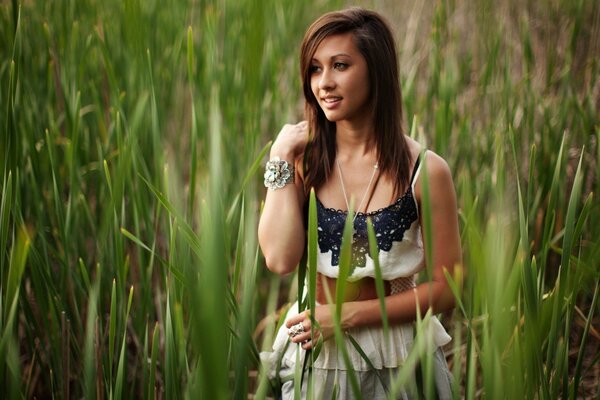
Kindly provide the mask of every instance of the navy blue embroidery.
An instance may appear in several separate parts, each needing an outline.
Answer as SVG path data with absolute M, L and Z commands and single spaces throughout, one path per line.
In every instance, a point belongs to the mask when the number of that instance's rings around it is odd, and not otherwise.
M 371 218 L 375 233 L 379 250 L 390 251 L 393 243 L 402 241 L 405 231 L 409 229 L 413 222 L 418 219 L 418 214 L 410 187 L 406 193 L 389 206 L 369 213 L 358 213 L 354 222 L 354 230 L 351 268 L 364 267 L 366 263 L 366 256 L 369 252 L 369 248 L 366 223 L 367 216 Z M 338 266 L 343 230 L 348 211 L 339 210 L 325 207 L 317 198 L 318 242 L 321 253 L 332 252 L 332 265 Z

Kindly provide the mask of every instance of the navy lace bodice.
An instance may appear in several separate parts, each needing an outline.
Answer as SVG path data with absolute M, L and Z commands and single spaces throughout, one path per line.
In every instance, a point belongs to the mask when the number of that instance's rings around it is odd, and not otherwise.
M 366 256 L 369 252 L 366 220 L 371 217 L 379 250 L 387 251 L 391 249 L 393 242 L 402 241 L 405 232 L 418 218 L 418 214 L 410 185 L 408 190 L 392 204 L 384 208 L 368 213 L 357 213 L 354 223 L 354 230 L 352 250 L 352 268 L 365 266 Z M 339 265 L 339 259 L 343 230 L 347 216 L 347 211 L 339 210 L 325 207 L 317 198 L 318 240 L 319 248 L 322 253 L 332 251 L 332 265 Z

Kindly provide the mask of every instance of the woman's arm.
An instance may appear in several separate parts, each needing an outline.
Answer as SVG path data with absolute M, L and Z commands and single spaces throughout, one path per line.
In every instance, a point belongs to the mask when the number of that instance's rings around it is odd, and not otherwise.
M 263 211 L 260 218 L 258 230 L 259 243 L 265 259 L 267 267 L 273 272 L 284 275 L 293 272 L 302 257 L 305 245 L 305 231 L 303 220 L 304 191 L 302 183 L 301 164 L 300 160 L 308 139 L 308 124 L 304 121 L 294 125 L 285 125 L 272 145 L 270 155 L 271 159 L 276 157 L 294 164 L 296 168 L 294 183 L 285 185 L 283 188 L 275 190 L 267 190 Z
M 455 301 L 444 274 L 445 268 L 452 277 L 454 266 L 462 262 L 462 254 L 458 224 L 456 196 L 449 167 L 443 159 L 431 152 L 427 152 L 427 170 L 429 185 L 429 195 L 431 207 L 432 243 L 424 246 L 432 245 L 432 277 L 430 281 L 422 284 L 414 289 L 385 297 L 385 305 L 388 322 L 397 324 L 415 321 L 418 307 L 422 316 L 431 308 L 435 314 L 454 308 Z M 378 299 L 343 303 L 342 308 L 342 329 L 382 324 L 381 306 Z M 320 332 L 326 340 L 333 335 L 334 327 L 330 304 L 316 307 L 315 318 L 320 324 Z M 306 311 L 291 318 L 287 323 L 288 327 L 301 322 L 308 333 L 291 338 L 293 342 L 302 342 L 310 338 L 310 319 Z M 421 198 L 420 185 L 418 181 L 415 189 L 417 200 Z M 312 347 L 311 342 L 307 342 L 302 348 L 308 349 Z

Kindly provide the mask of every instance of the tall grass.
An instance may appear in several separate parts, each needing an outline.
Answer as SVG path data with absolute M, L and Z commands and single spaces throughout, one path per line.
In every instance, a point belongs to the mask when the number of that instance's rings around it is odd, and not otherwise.
M 260 206 L 260 167 L 270 141 L 283 123 L 302 118 L 297 51 L 304 29 L 320 13 L 343 6 L 342 2 L 219 1 L 86 1 L 0 3 L 0 170 L 2 176 L 0 215 L 0 382 L 7 397 L 118 398 L 263 398 L 272 394 L 267 377 L 259 372 L 258 352 L 269 347 L 277 321 L 274 310 L 297 295 L 293 278 L 274 277 L 265 270 L 255 235 Z M 544 398 L 598 396 L 598 293 L 600 245 L 598 189 L 600 185 L 599 62 L 600 6 L 584 0 L 524 4 L 510 0 L 496 3 L 482 1 L 418 1 L 400 8 L 394 1 L 361 2 L 388 15 L 398 36 L 406 114 L 413 135 L 449 160 L 459 197 L 464 264 L 459 277 L 449 277 L 457 298 L 457 311 L 444 319 L 454 339 L 447 351 L 456 380 L 455 397 Z M 316 250 L 313 234 L 309 235 L 309 295 L 314 284 L 310 266 Z M 418 344 L 406 364 L 416 363 L 425 350 Z M 406 367 L 393 390 L 411 379 Z

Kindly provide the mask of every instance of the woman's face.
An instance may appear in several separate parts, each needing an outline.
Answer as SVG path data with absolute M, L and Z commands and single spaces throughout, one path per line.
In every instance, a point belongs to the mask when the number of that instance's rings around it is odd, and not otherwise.
M 368 69 L 366 61 L 355 45 L 351 33 L 328 36 L 318 46 L 311 63 L 311 76 L 310 80 L 312 91 L 316 99 L 328 120 L 334 122 L 348 121 L 354 123 L 360 123 L 371 117 L 370 96 L 370 88 L 368 74 Z

